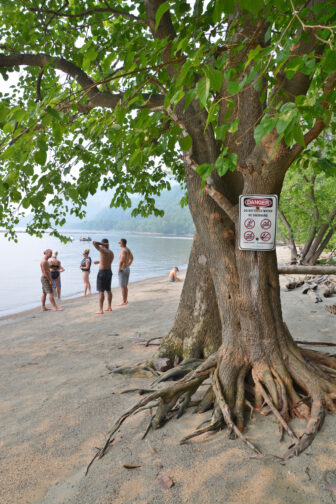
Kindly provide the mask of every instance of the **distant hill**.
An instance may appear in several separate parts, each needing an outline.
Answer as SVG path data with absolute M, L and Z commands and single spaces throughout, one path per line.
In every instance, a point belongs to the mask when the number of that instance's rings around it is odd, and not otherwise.
M 177 186 L 168 191 L 163 191 L 160 197 L 156 197 L 156 206 L 164 211 L 164 217 L 159 217 L 151 216 L 146 218 L 131 216 L 132 209 L 124 210 L 120 208 L 109 208 L 108 203 L 111 198 L 104 193 L 104 200 L 98 199 L 97 204 L 99 205 L 95 206 L 95 200 L 98 195 L 92 198 L 87 209 L 87 217 L 83 220 L 72 220 L 65 225 L 69 229 L 106 230 L 119 230 L 145 232 L 155 232 L 167 234 L 194 234 L 194 225 L 188 207 L 181 208 L 180 203 L 184 192 Z M 132 198 L 132 208 L 136 207 L 141 198 Z M 102 201 L 106 204 L 105 208 L 101 209 Z M 98 209 L 96 214 L 93 212 Z

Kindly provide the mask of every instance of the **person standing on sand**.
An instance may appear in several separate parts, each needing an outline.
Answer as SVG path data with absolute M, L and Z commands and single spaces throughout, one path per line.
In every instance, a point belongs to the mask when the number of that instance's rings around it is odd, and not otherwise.
M 42 307 L 42 311 L 50 311 L 45 305 L 46 299 L 47 293 L 50 301 L 55 311 L 63 311 L 63 308 L 57 307 L 56 303 L 53 296 L 52 281 L 49 265 L 48 261 L 52 255 L 52 249 L 48 249 L 44 251 L 44 256 L 40 264 L 41 268 L 42 276 L 41 275 L 42 291 L 43 293 L 41 299 Z
M 53 251 L 52 257 L 49 261 L 49 267 L 51 271 L 52 284 L 56 290 L 58 299 L 60 300 L 61 296 L 61 282 L 60 273 L 65 271 L 65 270 L 62 266 L 60 261 L 57 259 L 58 253 L 57 251 Z
M 80 269 L 81 269 L 83 273 L 84 291 L 83 296 L 87 296 L 87 290 L 90 296 L 91 294 L 91 287 L 89 279 L 90 272 L 91 266 L 91 259 L 89 256 L 90 251 L 89 249 L 85 249 L 83 253 L 83 259 L 81 262 Z
M 111 265 L 113 261 L 114 257 L 113 253 L 109 248 L 109 243 L 108 239 L 104 239 L 100 242 L 92 241 L 94 246 L 100 253 L 100 261 L 94 261 L 94 264 L 99 264 L 99 271 L 97 277 L 97 290 L 99 293 L 99 309 L 95 314 L 103 314 L 104 294 L 105 290 L 107 292 L 107 296 L 108 306 L 106 311 L 112 311 L 111 302 L 112 304 L 112 299 L 111 284 L 112 276 Z
M 122 302 L 117 305 L 122 306 L 128 304 L 128 284 L 130 272 L 130 266 L 133 261 L 133 256 L 129 248 L 127 248 L 127 239 L 121 238 L 119 243 L 122 249 L 119 256 L 119 268 L 118 272 L 119 282 L 121 288 L 122 294 Z

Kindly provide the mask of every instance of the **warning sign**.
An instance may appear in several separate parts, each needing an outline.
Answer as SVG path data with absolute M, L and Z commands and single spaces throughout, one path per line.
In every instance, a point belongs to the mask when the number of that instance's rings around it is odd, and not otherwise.
M 274 250 L 275 246 L 276 232 L 276 224 L 278 200 L 277 195 L 241 195 L 239 199 L 239 248 L 242 250 L 256 250 L 265 251 Z

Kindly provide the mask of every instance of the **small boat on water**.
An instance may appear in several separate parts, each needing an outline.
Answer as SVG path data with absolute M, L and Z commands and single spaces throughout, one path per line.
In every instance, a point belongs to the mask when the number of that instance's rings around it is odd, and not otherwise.
M 79 240 L 82 241 L 92 241 L 91 237 L 87 236 L 85 237 L 80 237 Z

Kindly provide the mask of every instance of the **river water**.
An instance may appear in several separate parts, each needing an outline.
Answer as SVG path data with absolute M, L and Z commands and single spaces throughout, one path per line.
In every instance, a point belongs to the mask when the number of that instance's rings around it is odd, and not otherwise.
M 59 251 L 58 257 L 66 271 L 61 275 L 62 295 L 63 299 L 77 296 L 81 294 L 83 287 L 82 274 L 79 268 L 84 248 L 89 248 L 92 260 L 99 260 L 99 253 L 90 242 L 83 242 L 79 240 L 80 236 L 88 235 L 94 240 L 99 241 L 103 238 L 108 238 L 115 257 L 112 267 L 113 274 L 112 287 L 118 287 L 118 258 L 120 250 L 119 242 L 120 238 L 127 238 L 127 244 L 134 256 L 134 261 L 131 267 L 130 283 L 148 278 L 163 275 L 167 275 L 172 267 L 186 268 L 192 243 L 192 239 L 188 237 L 174 237 L 158 235 L 136 234 L 129 232 L 83 232 L 77 233 L 72 231 L 67 233 L 73 237 L 73 241 L 66 244 L 62 243 L 54 237 L 47 235 L 40 239 L 23 233 L 18 233 L 18 243 L 10 242 L 0 232 L 0 317 L 6 315 L 20 312 L 40 305 L 41 291 L 41 276 L 40 263 L 42 259 L 44 250 L 48 248 Z M 92 292 L 96 292 L 96 274 L 98 270 L 98 265 L 92 265 L 90 277 Z

